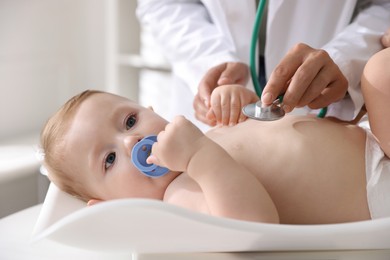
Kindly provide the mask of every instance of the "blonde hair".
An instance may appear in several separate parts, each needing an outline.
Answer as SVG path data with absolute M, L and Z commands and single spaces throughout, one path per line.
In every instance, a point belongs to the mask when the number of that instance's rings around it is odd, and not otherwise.
M 41 133 L 41 147 L 45 155 L 43 165 L 47 170 L 49 179 L 54 183 L 62 190 L 72 195 L 80 198 L 84 200 L 90 199 L 91 197 L 80 182 L 78 180 L 80 179 L 74 177 L 66 166 L 65 153 L 64 149 L 65 147 L 66 141 L 65 137 L 74 118 L 74 117 L 80 106 L 86 99 L 95 94 L 105 92 L 94 90 L 87 90 L 69 99 L 53 116 L 51 116 L 44 126 Z

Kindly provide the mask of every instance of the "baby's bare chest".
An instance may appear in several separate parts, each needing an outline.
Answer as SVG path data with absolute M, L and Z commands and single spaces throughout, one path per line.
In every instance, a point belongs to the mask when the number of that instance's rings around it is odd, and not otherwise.
M 347 129 L 338 125 L 328 123 L 316 119 L 294 118 L 290 119 L 272 122 L 261 122 L 249 121 L 231 128 L 220 128 L 207 134 L 209 137 L 221 146 L 239 163 L 244 166 L 254 174 L 259 177 L 265 174 L 279 174 L 283 175 L 308 174 L 315 169 L 326 172 L 329 171 L 329 165 L 334 165 L 335 170 L 337 165 L 345 165 L 345 161 L 353 161 L 364 157 L 364 136 L 356 137 L 356 131 Z

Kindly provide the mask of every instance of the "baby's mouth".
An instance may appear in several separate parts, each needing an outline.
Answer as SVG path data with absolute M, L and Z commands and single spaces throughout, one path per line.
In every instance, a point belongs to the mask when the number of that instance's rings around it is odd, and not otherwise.
M 166 168 L 162 167 L 152 164 L 148 164 L 146 161 L 149 156 L 150 156 L 153 144 L 157 141 L 157 136 L 148 136 L 138 141 L 133 147 L 131 155 L 131 159 L 135 167 L 148 177 L 160 177 L 166 174 L 166 173 L 170 171 Z

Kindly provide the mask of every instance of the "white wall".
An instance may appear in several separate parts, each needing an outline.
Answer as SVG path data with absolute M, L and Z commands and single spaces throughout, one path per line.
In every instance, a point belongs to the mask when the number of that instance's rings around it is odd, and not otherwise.
M 109 26 L 108 19 L 115 19 L 115 15 L 109 15 L 107 6 L 111 5 L 117 0 L 0 0 L 0 194 L 0 218 L 14 212 L 41 202 L 45 195 L 48 183 L 47 179 L 39 174 L 40 163 L 35 156 L 36 147 L 39 141 L 39 133 L 45 121 L 52 114 L 69 98 L 85 89 L 105 89 L 110 82 L 107 72 L 113 64 L 107 62 L 115 51 L 106 47 L 112 45 L 113 38 L 107 37 L 109 31 L 115 29 Z
M 104 89 L 106 82 L 106 64 L 105 39 L 106 29 L 105 0 L 0 0 L 0 142 L 21 135 L 25 135 L 33 132 L 38 133 L 49 115 L 53 113 L 61 104 L 71 96 L 86 88 Z
M 153 38 L 149 38 L 141 44 L 146 45 L 140 56 L 140 28 L 135 16 L 136 0 L 0 0 L 0 194 L 0 217 L 40 202 L 45 192 L 42 178 L 39 174 L 39 162 L 34 160 L 39 133 L 45 121 L 69 98 L 85 89 L 102 89 L 138 100 L 138 94 L 142 94 L 140 100 L 145 105 L 150 105 L 162 114 L 169 106 L 169 88 L 171 84 L 165 61 L 161 61 L 161 54 L 157 53 Z M 141 64 L 124 61 L 133 56 L 142 60 Z M 138 92 L 140 77 L 145 91 Z M 163 99 L 160 94 L 162 88 L 166 89 Z

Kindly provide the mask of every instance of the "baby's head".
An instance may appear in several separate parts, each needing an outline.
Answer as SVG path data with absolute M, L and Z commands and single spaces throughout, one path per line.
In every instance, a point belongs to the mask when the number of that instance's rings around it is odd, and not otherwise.
M 41 144 L 45 154 L 44 165 L 48 171 L 49 179 L 62 190 L 86 201 L 93 199 L 104 200 L 129 197 L 162 199 L 165 189 L 175 176 L 172 173 L 157 179 L 150 178 L 140 173 L 131 162 L 131 151 L 133 146 L 144 137 L 150 135 L 156 135 L 165 128 L 167 121 L 160 117 L 150 109 L 145 108 L 123 97 L 99 91 L 85 91 L 66 102 L 48 121 L 41 132 Z
M 72 195 L 82 198 L 88 197 L 80 187 L 80 183 L 75 183 L 77 182 L 72 175 L 68 173 L 69 170 L 65 162 L 66 135 L 77 111 L 83 101 L 92 95 L 102 92 L 91 90 L 87 90 L 71 98 L 47 121 L 41 133 L 41 146 L 44 151 L 45 155 L 43 164 L 48 171 L 50 180 L 56 184 L 60 189 Z

